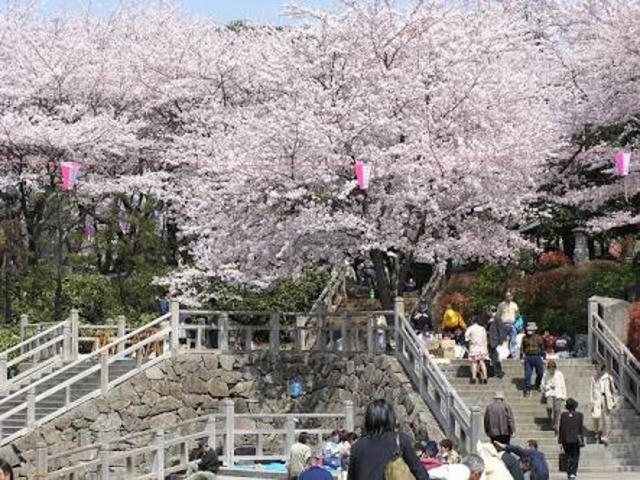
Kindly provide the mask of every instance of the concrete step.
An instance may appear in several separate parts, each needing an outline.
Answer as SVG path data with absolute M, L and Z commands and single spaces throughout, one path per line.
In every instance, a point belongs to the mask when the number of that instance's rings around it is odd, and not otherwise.
M 559 448 L 556 435 L 550 427 L 546 412 L 546 405 L 540 404 L 540 392 L 533 391 L 531 397 L 527 398 L 522 395 L 524 370 L 518 360 L 508 360 L 503 363 L 504 379 L 490 378 L 487 385 L 469 383 L 470 370 L 468 360 L 456 360 L 440 366 L 455 391 L 468 406 L 476 405 L 483 408 L 493 400 L 494 393 L 498 390 L 502 391 L 513 410 L 516 423 L 516 436 L 513 443 L 522 445 L 529 439 L 535 439 L 546 456 L 552 471 L 552 479 L 566 479 L 566 474 L 558 472 Z M 596 444 L 593 437 L 587 436 L 588 445 L 582 451 L 578 479 L 601 480 L 608 479 L 625 480 L 629 478 L 640 480 L 639 449 L 635 439 L 640 436 L 640 415 L 626 403 L 613 414 L 611 437 L 613 441 L 609 448 Z M 593 370 L 590 362 L 585 359 L 557 360 L 559 370 L 564 373 L 569 395 L 577 399 L 585 416 L 585 425 L 587 430 L 593 426 L 589 414 L 589 391 Z

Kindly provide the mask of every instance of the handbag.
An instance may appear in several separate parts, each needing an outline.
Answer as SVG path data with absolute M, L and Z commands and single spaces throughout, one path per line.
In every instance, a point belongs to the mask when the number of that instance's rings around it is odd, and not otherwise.
M 578 439 L 579 447 L 582 448 L 586 446 L 586 440 L 584 435 L 583 434 L 579 434 L 581 435 L 578 435 Z
M 567 472 L 567 461 L 566 456 L 564 452 L 559 453 L 559 471 L 562 472 Z
M 415 480 L 414 476 L 411 472 L 403 457 L 398 434 L 396 436 L 396 448 L 393 459 L 386 464 L 384 470 L 384 480 Z

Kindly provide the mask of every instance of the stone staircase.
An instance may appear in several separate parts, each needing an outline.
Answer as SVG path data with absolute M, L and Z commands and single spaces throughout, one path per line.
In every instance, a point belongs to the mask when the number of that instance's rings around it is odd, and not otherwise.
M 100 388 L 100 373 L 99 371 L 81 380 L 78 384 L 72 386 L 69 392 L 69 398 L 64 390 L 54 393 L 44 401 L 37 404 L 35 415 L 37 421 L 64 407 L 66 403 L 70 403 Z M 37 385 L 34 389 L 36 396 L 65 381 L 81 373 L 88 368 L 86 363 L 72 368 L 51 380 L 46 380 L 46 375 L 43 382 Z M 5 420 L 1 426 L 3 436 L 8 436 L 17 432 L 26 426 L 26 411 L 22 411 Z M 136 367 L 135 360 L 131 359 L 116 360 L 109 368 L 110 381 L 131 371 Z M 27 394 L 23 393 L 0 405 L 0 415 L 5 413 L 27 402 Z M 32 384 L 41 379 L 34 377 Z M 9 395 L 0 396 L 1 401 Z
M 633 438 L 640 433 L 640 416 L 630 405 L 625 405 L 616 411 L 612 419 L 612 443 L 607 447 L 595 443 L 593 433 L 589 430 L 592 426 L 589 410 L 589 392 L 590 380 L 593 370 L 591 363 L 586 359 L 573 359 L 569 360 L 557 360 L 559 370 L 564 373 L 569 397 L 573 396 L 579 403 L 578 410 L 584 412 L 587 431 L 587 445 L 582 451 L 578 479 L 601 480 L 607 479 L 628 480 L 640 478 L 640 450 Z M 465 403 L 470 407 L 479 405 L 483 412 L 487 404 L 492 401 L 494 393 L 498 390 L 502 391 L 513 410 L 516 422 L 516 436 L 512 442 L 522 446 L 527 439 L 535 439 L 548 459 L 553 479 L 565 479 L 567 474 L 560 473 L 558 464 L 559 448 L 555 434 L 547 421 L 546 406 L 541 404 L 539 393 L 534 391 L 529 398 L 523 398 L 523 371 L 521 363 L 515 360 L 507 360 L 503 365 L 505 375 L 503 379 L 490 378 L 487 385 L 470 384 L 470 370 L 467 360 L 456 360 L 441 367 L 447 378 Z

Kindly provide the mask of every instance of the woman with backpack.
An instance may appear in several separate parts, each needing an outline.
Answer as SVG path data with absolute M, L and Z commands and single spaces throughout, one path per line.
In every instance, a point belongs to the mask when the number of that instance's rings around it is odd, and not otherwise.
M 348 471 L 347 480 L 399 480 L 406 477 L 402 475 L 410 472 L 416 480 L 428 480 L 429 476 L 419 459 L 414 450 L 412 441 L 408 436 L 396 432 L 396 421 L 392 406 L 381 398 L 370 403 L 367 407 L 365 413 L 363 435 L 352 447 Z

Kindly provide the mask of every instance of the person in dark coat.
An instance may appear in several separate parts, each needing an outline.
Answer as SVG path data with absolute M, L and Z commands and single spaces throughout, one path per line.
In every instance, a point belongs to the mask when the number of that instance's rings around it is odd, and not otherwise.
M 524 448 L 516 445 L 506 445 L 499 442 L 494 442 L 498 449 L 502 449 L 508 453 L 513 453 L 519 457 L 522 464 L 527 465 L 526 469 L 529 473 L 530 480 L 549 480 L 549 468 L 544 454 L 538 450 L 538 443 L 534 440 L 528 440 L 526 445 Z
M 506 401 L 502 392 L 496 392 L 493 402 L 486 407 L 484 418 L 484 426 L 486 435 L 490 438 L 492 442 L 498 442 L 506 444 L 510 443 L 511 438 L 515 433 L 515 421 L 512 409 Z
M 384 470 L 386 465 L 394 459 L 398 443 L 403 458 L 416 480 L 428 480 L 429 476 L 426 470 L 421 464 L 419 459 L 414 450 L 412 441 L 405 434 L 395 433 L 396 423 L 393 408 L 385 400 L 379 399 L 368 404 L 365 413 L 363 437 L 352 446 L 348 470 L 347 480 L 384 480 Z
M 221 463 L 214 449 L 210 448 L 208 443 L 208 439 L 201 439 L 198 443 L 198 448 L 191 453 L 191 459 L 197 461 L 190 465 L 187 471 L 187 480 L 192 476 L 197 478 L 197 474 L 201 472 L 209 472 L 214 474 L 218 472 L 221 465 Z
M 577 411 L 578 403 L 574 398 L 568 398 L 565 405 L 567 411 L 561 413 L 558 438 L 558 443 L 561 444 L 566 458 L 568 479 L 572 480 L 576 478 L 582 444 L 584 426 L 583 423 L 583 414 Z
M 507 337 L 504 324 L 500 318 L 496 315 L 496 308 L 492 305 L 489 312 L 490 317 L 487 329 L 489 340 L 490 359 L 494 370 L 494 374 L 497 378 L 501 378 L 505 375 L 502 369 L 502 364 L 499 357 L 498 348 L 501 345 L 507 340 Z

